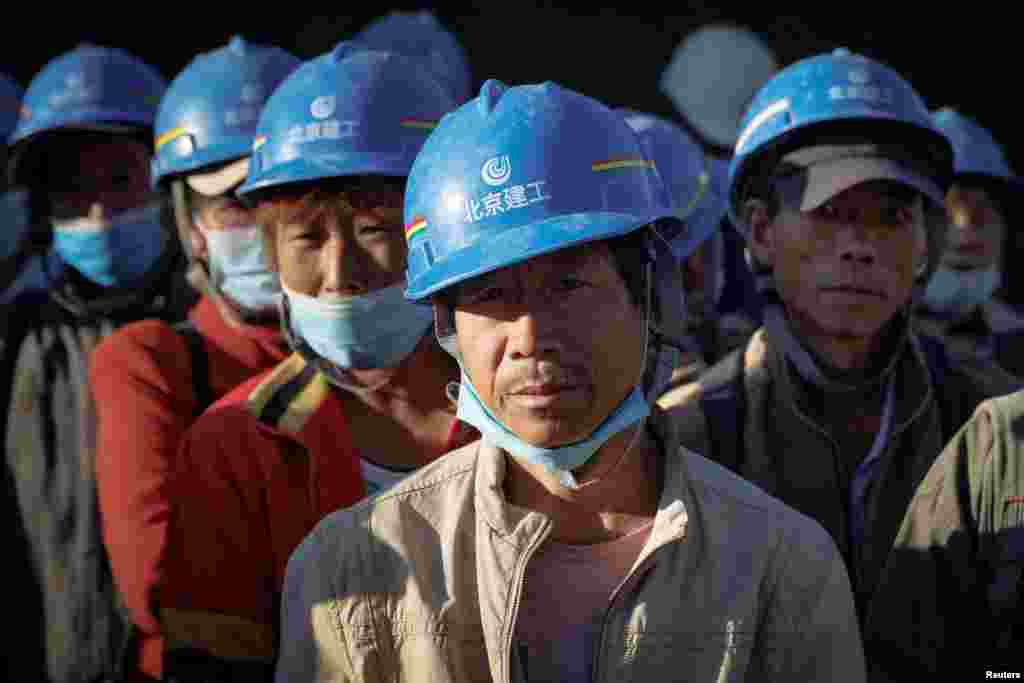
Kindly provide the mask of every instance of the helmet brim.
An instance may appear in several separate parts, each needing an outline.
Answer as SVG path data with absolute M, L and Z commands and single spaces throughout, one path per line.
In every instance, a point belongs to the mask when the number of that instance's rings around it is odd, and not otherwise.
M 456 251 L 433 263 L 427 272 L 407 283 L 406 297 L 412 300 L 422 300 L 458 283 L 490 272 L 521 263 L 535 257 L 584 244 L 622 236 L 662 219 L 675 219 L 664 212 L 638 213 L 587 212 L 557 216 L 506 231 L 491 238 L 478 240 L 472 245 Z M 419 239 L 414 238 L 409 250 L 419 249 Z

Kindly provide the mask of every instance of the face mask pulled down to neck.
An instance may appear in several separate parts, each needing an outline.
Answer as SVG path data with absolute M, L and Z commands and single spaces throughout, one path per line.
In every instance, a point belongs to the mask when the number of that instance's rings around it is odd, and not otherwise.
M 432 307 L 408 301 L 404 296 L 405 282 L 362 295 L 345 297 L 320 298 L 308 296 L 290 289 L 282 281 L 281 286 L 287 303 L 290 325 L 294 334 L 302 339 L 316 354 L 340 368 L 347 370 L 390 368 L 399 365 L 414 349 L 433 324 Z
M 62 260 L 73 267 L 89 280 L 104 287 L 123 287 L 139 281 L 160 259 L 168 238 L 160 222 L 161 203 L 154 203 L 142 207 L 121 212 L 109 218 L 84 217 L 66 220 L 52 219 L 54 248 Z
M 212 285 L 240 308 L 244 317 L 260 317 L 276 314 L 281 290 L 278 275 L 269 269 L 264 259 L 262 228 L 257 225 L 233 226 L 217 230 L 208 229 L 202 223 L 197 211 L 193 216 L 193 222 L 205 239 L 207 252 L 207 263 Z
M 637 423 L 641 422 L 622 458 L 635 447 L 651 409 L 642 390 L 643 371 L 631 392 L 605 420 L 587 437 L 575 443 L 549 448 L 535 446 L 521 439 L 489 411 L 477 393 L 459 355 L 451 344 L 441 343 L 454 356 L 461 366 L 461 378 L 455 417 L 479 429 L 483 440 L 496 446 L 513 457 L 529 463 L 539 465 L 552 474 L 558 476 L 560 484 L 565 488 L 577 490 L 597 480 L 579 484 L 573 471 L 590 461 L 611 438 Z M 651 307 L 650 285 L 651 275 L 648 269 L 647 278 L 647 297 L 645 315 L 643 319 L 642 368 L 646 365 L 650 336 L 649 318 Z
M 924 307 L 938 314 L 948 316 L 963 316 L 990 300 L 1001 282 L 1001 272 L 997 265 L 985 269 L 957 270 L 942 266 L 935 271 L 928 283 L 923 298 Z

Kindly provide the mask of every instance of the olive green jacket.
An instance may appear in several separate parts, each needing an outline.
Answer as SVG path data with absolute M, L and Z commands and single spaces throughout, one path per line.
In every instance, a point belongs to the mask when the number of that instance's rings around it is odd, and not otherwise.
M 1021 651 L 1021 582 L 1024 571 L 1024 391 L 983 402 L 943 451 L 918 488 L 897 535 L 885 577 L 880 581 L 865 633 L 875 654 L 872 662 L 873 680 L 899 681 L 941 674 L 953 680 L 983 679 L 986 671 L 1020 671 L 1024 655 Z

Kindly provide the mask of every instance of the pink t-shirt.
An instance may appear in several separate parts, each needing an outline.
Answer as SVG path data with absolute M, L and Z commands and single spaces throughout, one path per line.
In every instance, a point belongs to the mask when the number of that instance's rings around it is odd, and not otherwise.
M 602 622 L 613 592 L 624 579 L 635 562 L 648 538 L 653 524 L 653 520 L 622 537 L 605 543 L 590 545 L 570 545 L 547 541 L 528 564 L 516 627 L 516 642 L 528 681 L 552 681 L 581 682 L 590 681 L 595 644 L 600 635 Z

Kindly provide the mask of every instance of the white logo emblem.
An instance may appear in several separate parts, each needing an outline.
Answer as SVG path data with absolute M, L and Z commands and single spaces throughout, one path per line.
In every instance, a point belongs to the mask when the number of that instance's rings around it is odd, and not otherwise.
M 848 77 L 851 83 L 862 85 L 868 83 L 870 80 L 870 74 L 866 69 L 860 68 L 854 68 L 849 72 Z
M 335 96 L 322 96 L 315 99 L 312 103 L 310 111 L 315 118 L 320 119 L 325 119 L 329 117 L 335 112 L 336 104 L 336 100 Z
M 67 75 L 65 79 L 65 84 L 68 89 L 75 90 L 81 88 L 84 84 L 84 74 L 77 72 L 72 72 Z
M 484 182 L 492 186 L 498 186 L 503 184 L 509 180 L 511 173 L 511 167 L 508 155 L 501 155 L 490 159 L 485 162 L 481 170 L 481 176 Z

